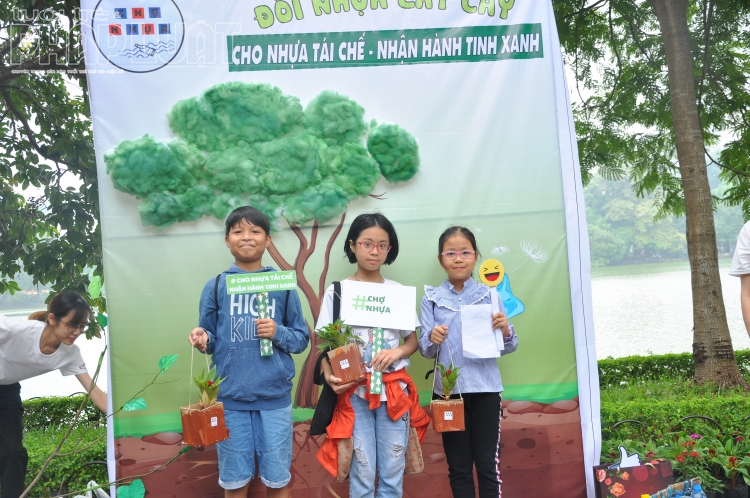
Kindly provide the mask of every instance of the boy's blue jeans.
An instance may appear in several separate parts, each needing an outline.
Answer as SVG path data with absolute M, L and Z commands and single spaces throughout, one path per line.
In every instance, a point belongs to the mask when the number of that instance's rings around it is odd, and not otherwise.
M 394 498 L 403 496 L 403 481 L 406 449 L 409 435 L 409 413 L 394 421 L 388 416 L 386 402 L 381 402 L 380 408 L 369 410 L 369 402 L 354 394 L 350 397 L 355 416 L 355 422 L 352 436 L 354 449 L 350 474 L 350 498 Z M 375 494 L 375 486 L 376 476 L 378 481 L 377 494 Z
M 225 409 L 225 423 L 230 432 L 230 438 L 216 444 L 219 463 L 219 483 L 222 488 L 229 490 L 242 488 L 253 478 L 257 459 L 260 477 L 263 484 L 271 488 L 281 488 L 288 484 L 291 478 L 290 470 L 292 458 L 292 439 L 293 435 L 292 408 L 291 404 L 285 408 L 270 410 L 238 411 Z

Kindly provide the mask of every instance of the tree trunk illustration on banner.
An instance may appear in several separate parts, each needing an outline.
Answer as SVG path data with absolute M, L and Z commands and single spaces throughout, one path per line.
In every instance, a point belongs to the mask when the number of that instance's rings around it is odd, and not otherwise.
M 306 297 L 314 322 L 318 318 L 328 270 L 331 249 L 343 226 L 347 205 L 357 198 L 370 196 L 381 175 L 389 182 L 396 183 L 411 179 L 419 169 L 418 147 L 414 136 L 396 124 L 364 123 L 364 108 L 347 97 L 331 91 L 323 91 L 303 109 L 298 99 L 270 85 L 231 82 L 215 85 L 200 96 L 176 102 L 167 116 L 170 128 L 177 138 L 165 143 L 148 135 L 121 143 L 105 156 L 107 170 L 116 188 L 141 200 L 138 210 L 143 225 L 164 229 L 175 223 L 190 222 L 209 215 L 222 221 L 236 207 L 250 205 L 260 210 L 278 227 L 282 217 L 299 240 L 299 249 L 292 265 L 272 243 L 267 249 L 281 270 L 297 270 L 298 286 Z M 311 347 L 299 377 L 295 405 L 306 408 L 314 407 L 317 401 L 317 390 L 312 382 L 314 365 L 318 353 L 316 337 L 310 324 Z M 326 245 L 323 270 L 315 287 L 304 273 L 305 265 L 316 249 L 320 225 L 337 217 L 338 223 Z M 309 242 L 302 228 L 312 221 Z

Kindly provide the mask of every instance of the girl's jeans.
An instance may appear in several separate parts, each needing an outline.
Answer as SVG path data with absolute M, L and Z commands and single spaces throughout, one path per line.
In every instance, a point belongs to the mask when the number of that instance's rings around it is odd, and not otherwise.
M 355 394 L 350 397 L 355 416 L 355 422 L 352 436 L 354 449 L 350 474 L 350 498 L 400 498 L 403 494 L 403 480 L 405 464 L 405 455 L 409 433 L 409 413 L 394 421 L 387 415 L 387 403 L 382 401 L 379 408 L 370 411 L 368 402 Z M 375 488 L 376 475 L 378 483 L 376 495 Z

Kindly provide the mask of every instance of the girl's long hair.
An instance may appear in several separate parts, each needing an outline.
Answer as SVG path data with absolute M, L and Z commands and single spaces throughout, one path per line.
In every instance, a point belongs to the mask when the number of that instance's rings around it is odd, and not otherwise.
M 36 321 L 47 322 L 48 313 L 52 313 L 56 320 L 60 320 L 71 312 L 75 312 L 68 324 L 71 326 L 80 326 L 89 322 L 92 317 L 92 311 L 90 306 L 80 294 L 74 291 L 62 291 L 54 296 L 48 304 L 46 311 L 37 311 L 30 314 L 27 319 Z

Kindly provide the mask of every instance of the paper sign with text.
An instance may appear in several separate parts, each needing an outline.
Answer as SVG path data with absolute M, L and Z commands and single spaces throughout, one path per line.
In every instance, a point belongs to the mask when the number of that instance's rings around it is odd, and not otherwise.
M 252 273 L 232 274 L 226 274 L 226 282 L 227 294 L 242 294 L 274 291 L 293 290 L 297 288 L 296 271 L 293 270 L 289 271 L 267 272 Z
M 377 327 L 400 330 L 415 330 L 416 318 L 416 287 L 378 284 L 374 283 L 349 281 L 342 282 L 341 313 L 342 320 L 348 325 L 359 326 Z

